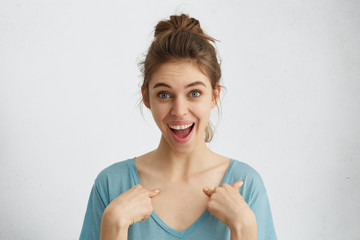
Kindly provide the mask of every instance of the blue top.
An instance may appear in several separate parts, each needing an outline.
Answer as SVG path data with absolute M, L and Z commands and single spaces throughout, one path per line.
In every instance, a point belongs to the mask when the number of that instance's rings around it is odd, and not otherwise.
M 102 171 L 96 179 L 91 192 L 80 237 L 80 240 L 98 240 L 100 235 L 100 228 L 102 215 L 104 210 L 110 203 L 114 199 L 127 190 L 140 183 L 138 172 L 133 158 L 113 164 Z M 178 231 L 170 227 L 160 219 L 158 215 L 153 211 L 151 216 L 143 222 L 138 222 L 130 226 L 128 230 L 128 240 L 171 240 L 175 239 L 194 240 L 206 240 L 213 239 L 230 240 L 230 231 L 228 227 L 216 218 L 206 209 L 200 217 L 189 227 L 182 231 Z M 275 240 L 277 239 L 273 223 L 272 216 L 266 191 L 261 177 L 253 168 L 246 164 L 237 160 L 231 159 L 230 164 L 222 181 L 220 186 L 225 183 L 231 185 L 237 181 L 242 180 L 244 184 L 240 187 L 239 191 L 256 216 L 257 224 L 257 240 Z

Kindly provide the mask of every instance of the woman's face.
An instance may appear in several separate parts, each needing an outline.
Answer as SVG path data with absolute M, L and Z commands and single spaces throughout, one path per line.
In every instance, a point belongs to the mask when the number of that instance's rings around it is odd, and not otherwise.
M 218 94 L 214 94 L 215 92 L 212 88 L 209 78 L 203 74 L 197 65 L 186 62 L 178 61 L 163 64 L 154 72 L 149 83 L 148 98 L 143 100 L 145 104 L 151 111 L 155 121 L 162 133 L 163 137 L 171 148 L 178 153 L 186 154 L 192 152 L 199 143 L 204 142 L 204 131 L 209 120 L 211 109 L 216 106 L 217 98 Z

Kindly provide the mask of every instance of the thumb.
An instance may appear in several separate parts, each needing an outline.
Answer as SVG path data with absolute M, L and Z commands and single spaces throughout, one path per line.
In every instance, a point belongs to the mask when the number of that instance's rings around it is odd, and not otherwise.
M 160 190 L 159 189 L 155 189 L 153 190 L 149 190 L 149 197 L 152 198 L 157 196 L 160 192 Z
M 231 186 L 234 188 L 238 191 L 239 191 L 239 189 L 243 184 L 243 182 L 242 181 L 238 181 L 236 182 Z

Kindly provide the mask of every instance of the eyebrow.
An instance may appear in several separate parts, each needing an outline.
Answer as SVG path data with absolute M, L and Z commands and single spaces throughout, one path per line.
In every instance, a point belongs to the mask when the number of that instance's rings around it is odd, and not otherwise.
M 192 83 L 191 83 L 186 86 L 186 88 L 187 88 L 199 85 L 203 85 L 205 88 L 206 86 L 203 82 L 199 81 L 197 81 Z M 153 89 L 159 87 L 166 87 L 172 89 L 171 86 L 167 85 L 169 84 L 161 83 L 156 83 L 153 88 Z

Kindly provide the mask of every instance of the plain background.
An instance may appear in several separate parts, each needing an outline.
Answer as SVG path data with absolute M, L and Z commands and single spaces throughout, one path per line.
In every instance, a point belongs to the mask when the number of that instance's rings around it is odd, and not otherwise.
M 360 126 L 360 2 L 356 0 L 320 0 L 188 1 L 126 1 L 114 0 L 96 1 L 74 0 L 0 0 L 0 239 L 78 239 L 91 187 L 97 174 L 112 163 L 140 155 L 155 148 L 161 135 L 146 108 L 142 117 L 137 104 L 140 97 L 139 86 L 142 78 L 137 63 L 142 59 L 152 39 L 154 24 L 172 14 L 184 12 L 199 19 L 205 31 L 218 40 L 217 47 L 222 60 L 223 84 L 228 89 L 222 100 L 222 115 L 219 119 L 214 111 L 213 120 L 217 126 L 214 141 L 208 146 L 214 151 L 250 164 L 262 175 L 268 192 L 278 237 L 285 240 L 360 239 L 360 178 Z

